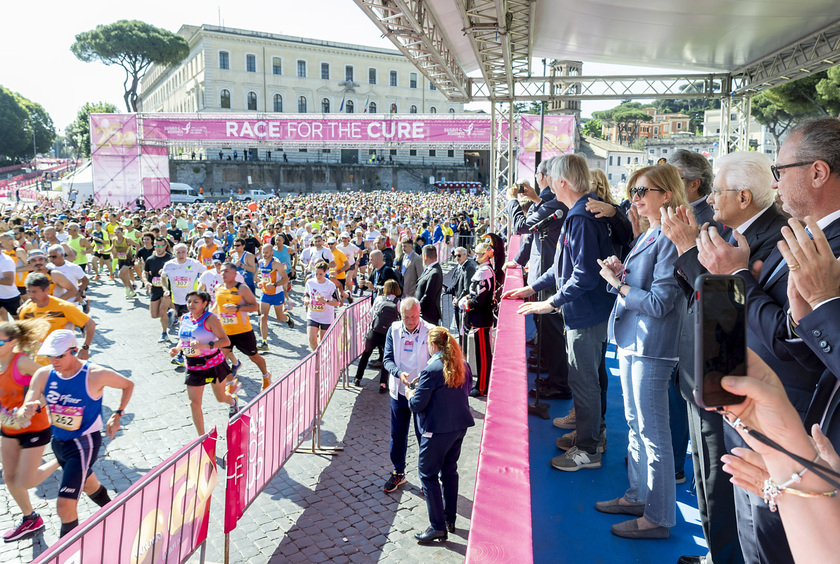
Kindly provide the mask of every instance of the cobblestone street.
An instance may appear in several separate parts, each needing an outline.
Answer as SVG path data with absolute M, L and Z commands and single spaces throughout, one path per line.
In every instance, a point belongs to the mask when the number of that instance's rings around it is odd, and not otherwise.
M 409 441 L 408 483 L 393 494 L 385 494 L 381 489 L 390 471 L 389 448 L 389 396 L 377 393 L 378 371 L 368 369 L 361 388 L 338 386 L 322 424 L 322 445 L 344 445 L 344 450 L 335 456 L 296 453 L 249 508 L 230 537 L 230 562 L 463 562 L 471 512 L 477 455 L 483 421 L 484 401 L 470 399 L 477 425 L 467 433 L 459 466 L 461 475 L 457 530 L 448 542 L 419 547 L 412 535 L 428 527 L 427 513 L 417 472 L 417 445 Z M 123 419 L 123 429 L 112 441 L 105 440 L 94 470 L 113 498 L 195 436 L 181 369 L 171 365 L 167 346 L 156 343 L 160 326 L 147 312 L 148 297 L 141 291 L 134 300 L 125 300 L 121 286 L 112 282 L 94 282 L 89 289 L 97 329 L 90 360 L 121 372 L 135 383 L 134 394 Z M 59 520 L 54 511 L 59 471 L 31 492 L 34 505 L 44 519 L 47 528 L 35 538 L 0 545 L 0 562 L 5 564 L 29 562 L 58 539 Z M 227 406 L 216 403 L 208 390 L 203 397 L 207 429 L 218 426 L 219 481 L 212 498 L 210 530 L 207 543 L 206 562 L 224 561 L 223 523 Z M 275 378 L 281 376 L 308 352 L 300 293 L 297 285 L 291 297 L 298 306 L 292 314 L 297 324 L 294 330 L 271 320 L 270 350 L 264 355 Z M 245 359 L 239 376 L 244 386 L 239 398 L 248 401 L 260 391 L 260 376 L 255 366 Z M 20 518 L 20 512 L 4 486 L 0 490 L 0 529 L 12 528 Z M 79 506 L 80 522 L 95 512 L 96 505 L 84 495 Z M 105 393 L 103 415 L 108 418 L 120 395 L 112 390 Z M 257 316 L 252 317 L 253 326 L 258 327 Z M 351 382 L 356 367 L 350 366 Z M 197 552 L 190 562 L 199 562 Z M 49 447 L 45 458 L 53 458 Z

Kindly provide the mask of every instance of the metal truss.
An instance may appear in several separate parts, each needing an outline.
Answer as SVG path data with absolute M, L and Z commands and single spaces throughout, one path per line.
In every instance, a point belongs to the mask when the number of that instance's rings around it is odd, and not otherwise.
M 749 151 L 751 111 L 751 95 L 736 97 L 727 97 L 721 98 L 721 110 L 720 135 L 718 151 L 719 156 L 738 150 Z M 731 119 L 732 115 L 736 115 L 736 120 Z
M 733 94 L 754 93 L 788 81 L 796 79 L 840 64 L 840 21 L 838 21 L 763 58 L 734 70 L 731 74 L 733 81 Z
M 514 157 L 516 134 L 514 108 L 513 104 L 498 104 L 494 103 L 491 107 L 491 116 L 492 126 L 490 155 L 492 162 L 490 184 L 490 224 L 494 231 L 497 227 L 497 219 L 506 202 L 506 198 L 498 198 L 500 190 L 506 190 L 514 181 L 515 170 Z
M 541 101 L 561 98 L 565 100 L 627 99 L 632 98 L 648 99 L 713 98 L 728 94 L 727 88 L 730 83 L 728 74 L 675 74 L 673 75 L 655 75 L 634 77 L 628 76 L 596 76 L 515 77 L 513 83 L 512 98 L 516 101 Z M 469 78 L 469 96 L 471 101 L 490 101 L 494 99 L 494 92 L 486 79 Z
M 535 0 L 460 0 L 456 2 L 464 25 L 463 32 L 469 36 L 475 54 L 478 60 L 484 81 L 488 85 L 489 97 L 495 100 L 509 100 L 513 98 L 515 78 L 530 76 L 534 29 L 533 22 L 536 4 Z
M 458 63 L 433 14 L 428 8 L 424 0 L 353 0 L 381 31 L 450 101 L 467 101 L 467 77 Z

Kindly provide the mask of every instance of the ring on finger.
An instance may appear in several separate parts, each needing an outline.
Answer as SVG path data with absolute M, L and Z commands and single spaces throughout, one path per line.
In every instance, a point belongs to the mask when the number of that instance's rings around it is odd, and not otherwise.
M 793 263 L 788 266 L 789 271 L 795 271 L 799 269 L 800 267 L 801 266 L 797 263 Z

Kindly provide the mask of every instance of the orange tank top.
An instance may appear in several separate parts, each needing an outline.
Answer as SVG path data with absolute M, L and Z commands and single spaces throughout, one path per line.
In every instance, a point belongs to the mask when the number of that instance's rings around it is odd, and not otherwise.
M 25 279 L 29 272 L 23 272 L 15 271 L 15 285 L 18 287 L 25 287 Z M 22 261 L 18 258 L 16 254 L 16 250 L 9 251 L 3 251 L 15 262 L 15 266 L 17 267 L 22 265 Z
M 39 432 L 49 428 L 50 424 L 46 409 L 42 409 L 41 412 L 35 414 L 31 420 L 30 425 L 23 427 L 13 418 L 14 411 L 23 404 L 25 396 L 23 388 L 29 386 L 32 376 L 21 374 L 17 367 L 17 362 L 24 353 L 17 353 L 10 364 L 4 372 L 0 373 L 0 421 L 3 433 L 10 435 L 15 435 L 32 432 Z
M 212 257 L 214 253 L 218 251 L 218 245 L 215 244 L 211 247 L 207 247 L 206 245 L 199 247 L 199 254 L 198 259 L 201 263 L 205 265 L 208 270 L 213 269 L 213 262 Z

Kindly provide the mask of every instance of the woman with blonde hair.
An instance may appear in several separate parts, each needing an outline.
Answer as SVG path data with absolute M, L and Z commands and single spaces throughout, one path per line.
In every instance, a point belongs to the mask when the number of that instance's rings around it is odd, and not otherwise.
M 429 331 L 428 338 L 429 362 L 406 391 L 410 410 L 417 415 L 416 423 L 420 437 L 419 462 L 419 474 L 423 487 L 431 525 L 422 533 L 415 534 L 415 538 L 421 543 L 447 539 L 447 532 L 455 533 L 458 493 L 458 479 L 457 464 L 460 454 L 462 442 L 468 428 L 475 425 L 468 402 L 472 376 L 456 339 L 444 327 L 435 327 Z

